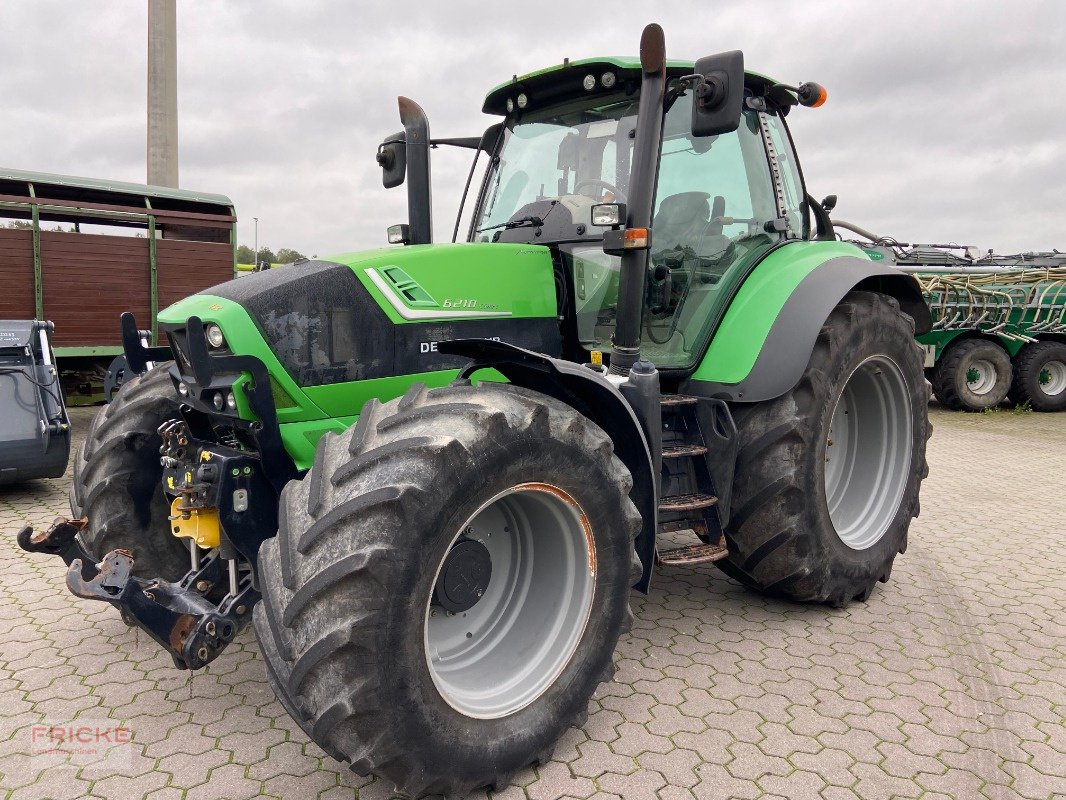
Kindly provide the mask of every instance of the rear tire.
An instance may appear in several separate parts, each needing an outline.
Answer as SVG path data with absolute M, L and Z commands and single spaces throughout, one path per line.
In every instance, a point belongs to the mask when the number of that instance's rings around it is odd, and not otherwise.
M 126 381 L 112 400 L 95 415 L 82 445 L 75 454 L 74 475 L 70 494 L 72 514 L 76 517 L 87 516 L 90 524 L 79 534 L 87 548 L 97 559 L 116 548 L 129 549 L 134 557 L 133 575 L 177 581 L 189 570 L 188 550 L 170 531 L 168 519 L 170 508 L 162 487 L 162 467 L 159 460 L 160 437 L 156 431 L 163 422 L 178 417 L 178 398 L 169 374 L 170 361 Z
M 572 408 L 545 396 L 507 384 L 457 385 L 428 392 L 420 384 L 384 406 L 369 402 L 352 430 L 321 439 L 311 472 L 282 491 L 279 535 L 261 545 L 259 560 L 263 597 L 253 618 L 272 684 L 283 705 L 316 743 L 357 772 L 389 778 L 408 797 L 438 794 L 459 798 L 482 786 L 504 786 L 518 769 L 547 760 L 556 740 L 569 726 L 582 724 L 595 686 L 613 675 L 612 654 L 619 635 L 630 626 L 629 588 L 641 572 L 633 544 L 641 519 L 629 496 L 632 480 L 605 433 Z M 460 541 L 490 560 L 491 574 L 470 561 L 456 574 L 444 563 Z M 429 598 L 447 587 L 480 599 L 450 614 Z
M 726 535 L 729 556 L 716 564 L 732 577 L 757 590 L 799 601 L 824 601 L 841 607 L 854 599 L 866 600 L 878 581 L 887 581 L 896 554 L 905 551 L 910 520 L 918 514 L 920 481 L 927 475 L 925 448 L 930 430 L 927 415 L 928 390 L 911 318 L 901 312 L 894 298 L 870 292 L 852 292 L 833 310 L 822 329 L 800 383 L 783 396 L 761 403 L 732 405 L 740 444 L 732 493 L 732 513 Z
M 1066 410 L 1066 344 L 1056 341 L 1040 341 L 1025 346 L 1014 359 L 1014 375 L 1010 396 L 1011 401 L 1018 405 L 1028 404 L 1034 411 L 1055 412 Z
M 1004 401 L 1011 387 L 1012 377 L 1011 361 L 1006 351 L 994 342 L 981 339 L 964 339 L 951 344 L 935 366 L 932 382 L 933 392 L 939 402 L 950 409 L 974 412 L 996 407 Z

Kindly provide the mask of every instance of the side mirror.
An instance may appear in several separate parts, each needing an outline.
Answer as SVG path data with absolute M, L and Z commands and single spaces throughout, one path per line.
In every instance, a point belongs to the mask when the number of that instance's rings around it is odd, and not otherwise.
M 382 181 L 385 188 L 393 188 L 403 184 L 406 174 L 406 148 L 404 132 L 400 132 L 390 136 L 379 146 L 376 157 L 377 163 L 382 167 Z
M 833 194 L 826 196 L 821 202 L 821 206 L 827 213 L 831 213 L 835 209 L 838 200 L 837 195 Z
M 742 51 L 730 51 L 698 59 L 694 72 L 705 79 L 694 91 L 692 115 L 692 135 L 696 137 L 711 136 L 733 132 L 739 127 L 743 104 L 744 78 L 744 60 Z

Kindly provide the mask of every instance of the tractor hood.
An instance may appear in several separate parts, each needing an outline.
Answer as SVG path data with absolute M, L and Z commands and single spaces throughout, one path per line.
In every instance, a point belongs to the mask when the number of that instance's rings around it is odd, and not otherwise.
M 192 315 L 219 326 L 226 341 L 220 350 L 259 357 L 277 383 L 292 395 L 312 387 L 457 369 L 465 360 L 437 352 L 438 342 L 469 337 L 497 339 L 549 354 L 559 354 L 561 342 L 558 326 L 554 269 L 549 249 L 543 246 L 485 243 L 399 247 L 354 253 L 298 263 L 225 282 L 174 304 L 159 314 L 159 320 L 182 362 L 184 328 Z

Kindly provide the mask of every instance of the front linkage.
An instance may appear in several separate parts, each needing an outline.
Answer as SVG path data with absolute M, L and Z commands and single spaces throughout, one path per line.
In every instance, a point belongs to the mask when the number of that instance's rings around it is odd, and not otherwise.
M 111 550 L 98 562 L 77 535 L 88 525 L 88 519 L 57 520 L 47 532 L 35 534 L 29 525 L 18 532 L 17 544 L 26 551 L 59 555 L 68 566 L 66 585 L 78 597 L 112 603 L 128 622 L 140 628 L 170 653 L 179 669 L 200 669 L 215 659 L 235 636 L 251 622 L 251 610 L 260 597 L 255 576 L 259 545 L 276 531 L 279 490 L 297 471 L 281 445 L 265 367 L 250 356 L 210 355 L 203 339 L 203 326 L 193 317 L 186 329 L 190 375 L 183 375 L 174 366 L 171 377 L 184 387 L 181 419 L 167 421 L 160 428 L 164 491 L 171 497 L 171 533 L 189 541 L 190 569 L 178 582 L 133 576 L 134 555 L 126 549 Z M 261 418 L 257 422 L 227 419 L 258 446 L 247 449 L 218 443 L 211 421 L 218 421 L 207 400 L 220 389 L 228 390 L 243 372 L 251 372 L 252 381 L 243 385 L 250 405 Z M 123 336 L 128 364 L 143 368 L 150 355 L 137 336 Z M 137 330 L 132 315 L 123 315 L 123 329 Z
M 59 519 L 48 532 L 35 534 L 29 525 L 18 532 L 18 544 L 23 550 L 59 555 L 68 565 L 66 587 L 78 597 L 108 602 L 118 608 L 125 618 L 146 632 L 172 656 L 176 667 L 183 669 L 197 669 L 211 662 L 251 620 L 251 608 L 260 595 L 248 577 L 242 582 L 236 595 L 229 594 L 217 605 L 208 596 L 226 581 L 226 572 L 220 554 L 212 553 L 177 583 L 156 579 L 141 579 L 131 575 L 134 559 L 129 551 L 121 549 L 111 551 L 98 563 L 76 536 L 87 525 L 87 519 L 66 521 Z

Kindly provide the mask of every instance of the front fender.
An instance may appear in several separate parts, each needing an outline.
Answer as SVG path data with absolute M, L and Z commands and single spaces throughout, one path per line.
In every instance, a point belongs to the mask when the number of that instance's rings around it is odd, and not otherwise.
M 472 358 L 474 363 L 464 368 L 459 377 L 465 379 L 481 369 L 491 368 L 501 373 L 509 382 L 541 393 L 566 403 L 596 423 L 612 440 L 615 452 L 629 470 L 635 482 L 631 496 L 642 517 L 642 528 L 635 545 L 643 567 L 642 576 L 634 588 L 646 593 L 651 580 L 654 563 L 655 536 L 657 531 L 657 472 L 651 448 L 637 415 L 618 389 L 599 374 L 580 365 L 533 352 L 504 342 L 482 339 L 442 341 L 438 346 L 439 352 Z
M 803 375 L 820 330 L 833 308 L 852 290 L 876 291 L 896 298 L 904 312 L 913 317 L 917 334 L 931 329 L 930 313 L 914 277 L 865 258 L 857 248 L 843 243 L 811 242 L 780 248 L 760 264 L 737 293 L 704 358 L 684 390 L 690 393 L 737 402 L 760 402 L 778 397 L 793 388 Z

